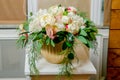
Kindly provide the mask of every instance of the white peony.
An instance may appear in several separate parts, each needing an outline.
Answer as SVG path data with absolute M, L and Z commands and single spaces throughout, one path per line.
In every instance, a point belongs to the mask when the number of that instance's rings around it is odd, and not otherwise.
M 29 31 L 32 32 L 37 32 L 42 30 L 42 28 L 40 24 L 39 18 L 35 18 L 34 20 L 30 22 L 29 27 Z
M 33 19 L 38 18 L 43 15 L 48 13 L 47 10 L 48 9 L 38 9 L 40 10 L 31 17 Z
M 41 16 L 40 17 L 40 23 L 42 27 L 44 27 L 49 24 L 50 25 L 54 25 L 56 20 L 55 19 L 53 15 L 49 14 L 45 14 Z
M 70 32 L 74 34 L 78 33 L 79 31 L 79 27 L 80 29 L 79 24 L 79 23 L 74 21 L 74 22 L 68 25 L 68 30 L 67 28 L 68 32 Z
M 53 6 L 49 8 L 48 11 L 50 14 L 56 15 L 63 14 L 63 13 L 65 9 L 64 7 Z
M 75 16 L 71 16 L 72 21 L 75 21 L 79 23 L 79 27 L 80 26 L 84 25 L 84 19 L 81 17 L 77 15 L 73 15 Z

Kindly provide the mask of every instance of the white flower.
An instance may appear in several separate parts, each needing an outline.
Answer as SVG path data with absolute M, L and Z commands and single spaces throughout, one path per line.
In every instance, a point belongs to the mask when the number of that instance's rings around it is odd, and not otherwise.
M 41 16 L 40 19 L 40 23 L 42 27 L 44 27 L 49 24 L 50 25 L 54 25 L 55 23 L 55 19 L 53 15 L 49 14 L 45 14 Z
M 30 22 L 29 27 L 29 31 L 32 32 L 37 32 L 42 30 L 42 28 L 39 21 L 39 18 L 35 18 L 34 20 Z
M 56 15 L 63 14 L 63 13 L 65 9 L 64 7 L 53 6 L 49 8 L 48 11 L 50 14 Z
M 23 24 L 20 24 L 19 27 L 20 30 L 23 30 L 24 29 Z
M 68 15 L 70 17 L 77 15 L 73 12 L 69 12 Z
M 76 8 L 72 7 L 70 7 L 66 8 L 68 12 L 68 13 L 67 15 L 63 15 L 64 11 L 65 11 L 65 7 L 53 6 L 48 9 L 41 9 L 36 13 L 32 16 L 33 21 L 30 22 L 29 26 L 30 26 L 29 28 L 30 32 L 35 32 L 43 30 L 41 29 L 43 28 L 47 26 L 47 25 L 54 26 L 56 27 L 56 31 L 63 31 L 65 30 L 74 34 L 78 33 L 78 32 L 81 27 L 82 30 L 85 26 L 84 27 L 84 23 L 85 25 L 83 17 L 81 17 L 76 14 L 77 10 Z
M 65 29 L 65 28 L 64 24 L 60 23 L 55 23 L 56 26 L 58 30 L 57 29 L 57 33 L 59 31 L 64 31 Z
M 40 10 L 31 17 L 32 18 L 34 19 L 39 17 L 43 15 L 48 13 L 47 10 L 48 9 L 38 9 Z
M 84 25 L 84 19 L 81 17 L 77 15 L 73 15 L 75 16 L 71 16 L 72 21 L 74 22 L 74 21 L 79 23 L 79 27 L 80 26 Z
M 70 17 L 66 16 L 62 16 L 62 22 L 66 24 L 68 24 L 70 21 Z
M 67 28 L 68 32 L 70 32 L 74 34 L 78 33 L 79 31 L 79 23 L 74 21 L 73 23 L 68 25 L 68 30 Z

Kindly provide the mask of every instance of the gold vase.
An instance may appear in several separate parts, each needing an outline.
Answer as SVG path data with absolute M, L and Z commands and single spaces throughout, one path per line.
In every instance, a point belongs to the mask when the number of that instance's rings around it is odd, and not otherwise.
M 50 45 L 43 45 L 42 49 L 41 50 L 41 55 L 49 62 L 55 64 L 60 64 L 64 59 L 66 55 L 64 54 L 60 54 L 62 55 L 58 54 L 62 51 L 62 46 L 63 42 L 56 44 L 55 47 L 53 47 Z M 75 37 L 74 44 L 73 48 L 75 53 L 75 54 L 79 59 L 79 60 L 83 62 L 89 59 L 89 49 L 80 41 L 76 38 Z

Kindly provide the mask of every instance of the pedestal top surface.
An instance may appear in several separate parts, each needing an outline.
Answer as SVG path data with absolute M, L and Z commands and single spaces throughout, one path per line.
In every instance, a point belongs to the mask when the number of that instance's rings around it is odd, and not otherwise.
M 54 75 L 58 74 L 59 70 L 59 65 L 57 64 L 52 64 L 48 62 L 43 58 L 41 58 L 37 63 L 37 68 L 39 69 L 40 75 Z M 76 67 L 74 71 L 73 69 L 73 74 L 96 74 L 96 70 L 91 61 L 89 59 L 87 62 L 79 66 L 78 66 L 75 64 Z M 25 61 L 25 75 L 30 75 L 30 72 L 29 67 L 30 67 L 28 63 L 28 54 L 26 54 Z

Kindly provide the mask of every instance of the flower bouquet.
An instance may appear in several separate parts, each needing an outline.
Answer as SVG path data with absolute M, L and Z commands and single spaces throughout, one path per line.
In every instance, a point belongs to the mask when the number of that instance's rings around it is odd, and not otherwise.
M 19 32 L 20 32 L 18 41 L 17 42 L 18 45 L 22 47 L 27 47 L 25 46 L 30 45 L 29 62 L 30 66 L 30 70 L 32 74 L 36 74 L 40 72 L 38 70 L 36 67 L 36 62 L 39 57 L 40 59 L 40 56 L 44 57 L 48 62 L 55 64 L 61 64 L 60 76 L 61 75 L 71 76 L 73 68 L 72 61 L 76 59 L 76 61 L 80 61 L 78 57 L 81 56 L 82 59 L 82 55 L 78 55 L 77 53 L 83 53 L 88 54 L 89 47 L 90 48 L 95 48 L 94 43 L 96 40 L 97 29 L 92 21 L 89 20 L 84 14 L 84 13 L 79 12 L 76 8 L 72 7 L 64 7 L 60 5 L 53 6 L 47 9 L 40 9 L 37 13 L 33 15 L 32 12 L 30 18 L 24 23 L 19 26 Z M 79 46 L 76 46 L 77 45 Z

